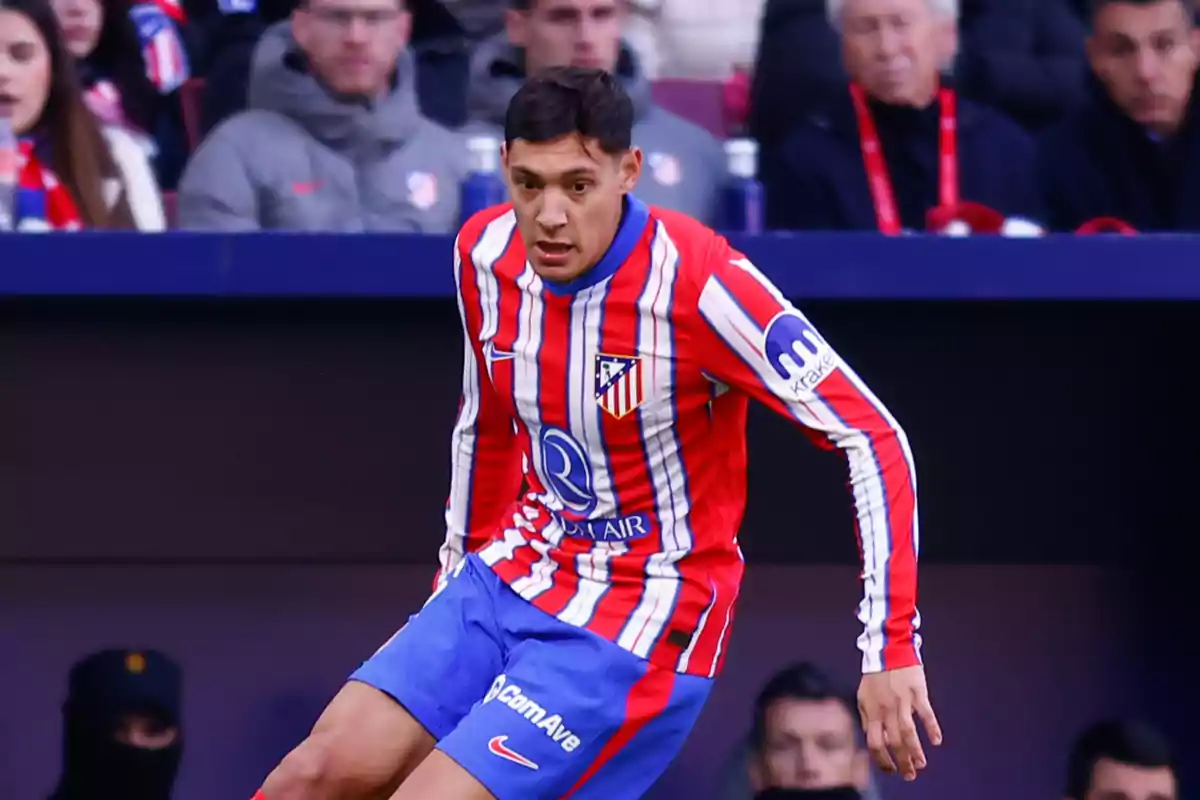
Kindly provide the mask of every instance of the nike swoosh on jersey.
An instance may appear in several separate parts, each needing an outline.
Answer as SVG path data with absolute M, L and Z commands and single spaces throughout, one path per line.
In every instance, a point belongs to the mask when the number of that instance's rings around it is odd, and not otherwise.
M 507 735 L 496 736 L 489 740 L 488 744 L 488 748 L 491 753 L 495 755 L 530 769 L 535 770 L 539 769 L 539 765 L 508 747 L 505 743 L 508 739 Z
M 493 344 L 489 342 L 484 346 L 484 353 L 485 357 L 489 363 L 493 363 L 501 361 L 510 360 L 515 358 L 515 353 L 511 351 L 506 351 L 495 348 Z

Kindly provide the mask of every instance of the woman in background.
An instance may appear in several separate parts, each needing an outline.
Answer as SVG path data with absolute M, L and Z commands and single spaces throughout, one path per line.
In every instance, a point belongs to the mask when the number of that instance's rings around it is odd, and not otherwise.
M 75 59 L 86 103 L 105 124 L 125 125 L 142 134 L 150 134 L 154 127 L 154 107 L 158 94 L 148 76 L 135 26 L 127 11 L 125 0 L 51 0 L 66 48 Z
M 0 116 L 8 117 L 21 142 L 21 165 L 17 224 L 23 229 L 77 230 L 81 228 L 163 230 L 165 226 L 161 198 L 143 147 L 121 127 L 100 124 L 84 102 L 74 61 L 63 40 L 50 0 L 0 0 Z
M 128 0 L 51 0 L 67 49 L 75 59 L 87 104 L 105 124 L 125 125 L 144 143 L 161 182 L 171 186 L 187 154 L 177 90 L 190 73 L 187 56 L 176 24 L 155 2 L 132 3 Z

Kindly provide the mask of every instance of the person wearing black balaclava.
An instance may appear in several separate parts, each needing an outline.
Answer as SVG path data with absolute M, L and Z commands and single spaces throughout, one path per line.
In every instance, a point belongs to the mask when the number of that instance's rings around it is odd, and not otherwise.
M 181 670 L 169 657 L 154 651 L 106 650 L 85 657 L 71 668 L 64 708 L 64 761 L 59 783 L 50 800 L 169 800 L 183 751 L 180 724 Z
M 862 796 L 857 790 L 851 787 L 837 787 L 825 789 L 786 789 L 774 788 L 765 790 L 755 795 L 754 800 L 859 800 Z

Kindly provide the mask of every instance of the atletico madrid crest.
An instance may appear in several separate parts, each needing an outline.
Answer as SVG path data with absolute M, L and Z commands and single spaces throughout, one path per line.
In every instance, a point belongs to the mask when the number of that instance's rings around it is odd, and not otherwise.
M 595 358 L 595 395 L 598 405 L 606 412 L 619 420 L 639 407 L 644 400 L 643 369 L 641 357 L 618 356 L 598 354 Z

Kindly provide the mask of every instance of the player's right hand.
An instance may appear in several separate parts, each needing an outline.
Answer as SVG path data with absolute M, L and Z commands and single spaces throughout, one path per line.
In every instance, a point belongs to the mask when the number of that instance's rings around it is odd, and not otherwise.
M 918 771 L 926 766 L 926 759 L 914 719 L 914 714 L 920 718 L 931 743 L 936 746 L 942 743 L 942 732 L 929 700 L 923 666 L 914 666 L 863 675 L 858 694 L 858 702 L 868 747 L 879 768 L 888 773 L 899 772 L 907 780 L 915 780 Z

